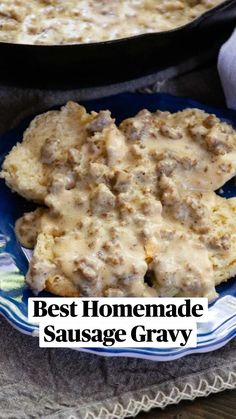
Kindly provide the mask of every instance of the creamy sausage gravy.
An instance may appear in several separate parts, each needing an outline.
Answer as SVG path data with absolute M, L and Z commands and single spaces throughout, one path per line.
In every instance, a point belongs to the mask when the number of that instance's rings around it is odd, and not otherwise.
M 51 111 L 35 118 L 25 132 L 23 142 L 16 145 L 5 159 L 1 175 L 14 191 L 45 206 L 23 216 L 16 222 L 16 232 L 21 244 L 34 250 L 26 281 L 36 293 L 46 289 L 58 295 L 70 296 L 206 296 L 211 300 L 216 296 L 215 285 L 228 279 L 236 273 L 236 198 L 227 200 L 216 195 L 214 190 L 220 187 L 236 173 L 236 133 L 230 125 L 221 122 L 217 117 L 196 109 L 188 109 L 174 114 L 158 111 L 154 113 L 144 110 L 134 117 L 123 121 L 118 128 L 108 111 L 87 113 L 84 108 L 70 101 L 61 111 Z
M 219 4 L 223 0 L 119 0 L 66 0 L 1 0 L 0 5 L 0 41 L 13 43 L 51 45 L 56 44 L 68 44 L 98 42 L 128 37 L 144 33 L 166 31 L 184 25 L 211 8 Z

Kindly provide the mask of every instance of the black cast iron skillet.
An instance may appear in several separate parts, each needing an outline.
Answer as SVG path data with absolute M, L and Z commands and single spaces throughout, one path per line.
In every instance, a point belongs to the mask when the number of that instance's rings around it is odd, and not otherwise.
M 57 88 L 88 87 L 106 85 L 126 81 L 151 74 L 168 66 L 177 64 L 182 61 L 200 54 L 204 51 L 214 48 L 218 49 L 231 33 L 236 23 L 236 0 L 226 0 L 216 7 L 210 10 L 191 22 L 179 28 L 164 32 L 145 34 L 118 40 L 97 43 L 47 46 L 0 43 L 0 81 L 4 83 L 44 88 Z

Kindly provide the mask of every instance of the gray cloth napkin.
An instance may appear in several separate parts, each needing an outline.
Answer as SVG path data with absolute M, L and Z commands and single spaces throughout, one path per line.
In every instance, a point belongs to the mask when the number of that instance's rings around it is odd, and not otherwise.
M 220 350 L 213 353 L 189 356 L 176 361 L 163 363 L 127 358 L 109 358 L 92 355 L 68 349 L 39 349 L 37 338 L 24 335 L 14 329 L 4 320 L 0 318 L 0 334 L 1 338 L 0 361 L 0 419 L 10 418 L 23 419 L 27 418 L 62 419 L 114 419 L 119 419 L 136 415 L 140 410 L 147 410 L 153 407 L 163 407 L 171 403 L 176 403 L 183 399 L 191 400 L 199 396 L 205 396 L 210 393 L 236 387 L 236 340 Z
M 129 358 L 106 358 L 66 349 L 39 349 L 37 338 L 23 335 L 7 323 L 5 319 L 0 318 L 0 419 L 42 418 L 117 419 L 134 416 L 141 410 L 148 410 L 153 407 L 164 407 L 168 404 L 177 403 L 183 399 L 190 399 L 226 389 L 236 388 L 236 339 L 221 349 L 211 353 L 188 356 L 177 361 L 161 363 Z M 196 65 L 194 61 L 186 63 L 179 68 L 171 68 L 164 72 L 126 84 L 82 91 L 41 91 L 0 86 L 0 132 L 5 131 L 19 122 L 21 118 L 64 102 L 69 99 L 79 100 L 139 88 L 149 92 L 162 91 L 191 97 L 209 104 L 224 105 L 224 98 L 215 66 L 204 65 L 202 60 L 200 69 L 192 70 Z
M 236 30 L 235 30 L 228 41 L 222 46 L 219 54 L 218 63 L 218 69 L 220 76 L 225 95 L 227 106 L 232 109 L 236 109 Z

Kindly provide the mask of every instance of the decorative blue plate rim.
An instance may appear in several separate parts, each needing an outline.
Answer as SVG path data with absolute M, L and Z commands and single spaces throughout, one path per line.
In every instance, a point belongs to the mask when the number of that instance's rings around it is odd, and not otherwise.
M 29 322 L 27 316 L 27 302 L 32 293 L 24 284 L 24 275 L 27 271 L 28 261 L 28 252 L 22 248 L 16 240 L 13 227 L 15 219 L 25 211 L 33 209 L 35 205 L 28 202 L 10 191 L 2 180 L 0 180 L 0 313 L 18 330 L 23 333 L 38 336 L 38 326 Z M 173 360 L 191 354 L 213 351 L 223 346 L 236 336 L 236 281 L 233 279 L 218 287 L 219 298 L 209 306 L 209 318 L 207 323 L 199 323 L 198 328 L 198 343 L 196 348 L 177 348 L 171 349 L 149 348 L 104 348 L 100 349 L 96 348 L 77 349 L 82 351 L 105 356 L 116 356 L 135 357 L 159 361 Z M 189 99 L 160 93 L 154 94 L 126 93 L 99 99 L 83 102 L 88 110 L 110 109 L 118 122 L 125 118 L 136 114 L 139 110 L 146 108 L 152 111 L 159 109 L 173 112 L 189 107 L 194 107 L 202 109 L 210 113 L 215 113 L 218 117 L 231 123 L 236 127 L 236 111 L 216 108 L 204 105 Z M 1 136 L 0 141 L 0 166 L 4 157 L 16 142 L 21 140 L 23 132 L 33 116 L 26 119 L 16 128 Z M 223 187 L 225 197 L 236 196 L 236 187 L 232 180 Z M 42 292 L 42 297 L 51 295 Z

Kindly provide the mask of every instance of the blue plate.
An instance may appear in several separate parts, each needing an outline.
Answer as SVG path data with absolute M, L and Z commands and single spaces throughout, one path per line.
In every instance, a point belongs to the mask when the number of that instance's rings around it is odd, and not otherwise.
M 33 295 L 24 283 L 24 276 L 27 270 L 30 253 L 21 247 L 16 240 L 14 229 L 15 220 L 26 211 L 31 210 L 36 207 L 8 189 L 3 180 L 0 180 L 0 311 L 13 326 L 24 333 L 38 336 L 38 326 L 28 322 L 27 315 L 28 298 Z M 217 288 L 219 295 L 217 301 L 210 305 L 208 322 L 198 326 L 198 343 L 196 348 L 158 349 L 159 348 L 143 349 L 130 348 L 126 349 L 86 349 L 86 351 L 107 356 L 124 356 L 137 357 L 161 361 L 172 360 L 191 353 L 205 352 L 214 350 L 224 345 L 231 339 L 236 336 L 236 281 L 233 279 Z M 206 106 L 185 98 L 176 97 L 165 94 L 122 94 L 98 100 L 89 101 L 84 104 L 88 110 L 110 109 L 117 122 L 134 115 L 141 109 L 146 108 L 153 112 L 157 109 L 174 112 L 189 107 L 196 107 L 215 114 L 223 120 L 228 121 L 236 127 L 236 112 L 228 110 L 220 110 Z M 15 129 L 4 135 L 0 139 L 0 166 L 5 156 L 16 142 L 22 140 L 22 135 L 32 117 L 24 121 Z M 236 196 L 236 188 L 232 180 L 224 186 L 224 197 Z M 45 296 L 46 292 L 41 294 Z

